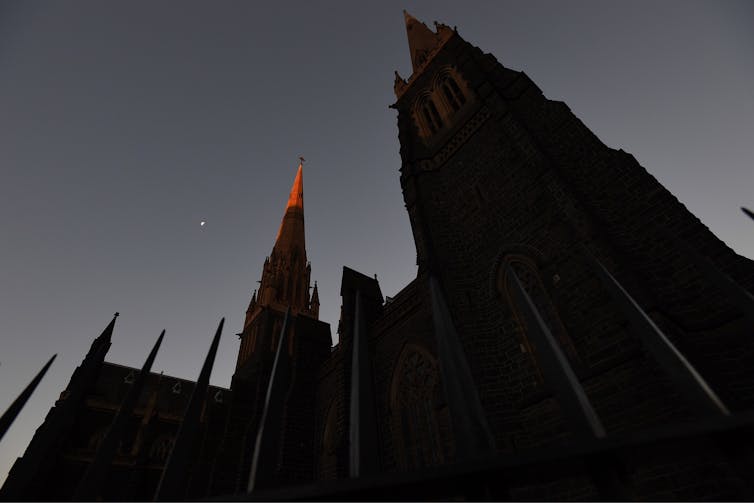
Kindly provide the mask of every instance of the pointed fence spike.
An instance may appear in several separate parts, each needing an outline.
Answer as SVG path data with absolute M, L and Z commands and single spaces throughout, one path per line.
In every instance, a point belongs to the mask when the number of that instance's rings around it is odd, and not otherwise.
M 32 394 L 41 380 L 44 376 L 57 356 L 55 353 L 9 407 L 0 419 L 0 438 L 1 440 Z
M 196 384 L 203 384 L 208 385 L 213 366 L 225 320 L 224 316 L 220 322 L 217 329 L 210 348 L 206 357 L 198 379 Z
M 186 477 L 191 460 L 191 452 L 198 432 L 202 406 L 204 402 L 209 384 L 209 380 L 217 351 L 225 319 L 222 317 L 215 334 L 187 406 L 172 449 L 169 455 L 154 497 L 155 501 L 171 501 L 185 499 Z
M 493 455 L 495 451 L 494 440 L 485 415 L 461 342 L 457 333 L 440 285 L 436 277 L 429 276 L 429 285 L 431 300 L 432 317 L 441 377 L 450 415 L 450 420 L 457 447 L 457 457 L 461 460 L 478 459 Z
M 165 334 L 163 329 L 143 365 L 141 370 L 124 398 L 118 411 L 112 421 L 93 459 L 79 483 L 73 497 L 73 501 L 91 501 L 97 499 L 104 483 L 111 464 L 129 421 L 133 414 L 134 408 L 141 393 Z
M 378 470 L 377 459 L 374 453 L 378 451 L 379 447 L 377 443 L 377 426 L 375 422 L 374 397 L 372 386 L 372 376 L 369 356 L 367 332 L 362 303 L 362 295 L 360 290 L 356 290 L 355 297 L 352 358 L 351 373 L 349 436 L 350 440 L 349 461 L 349 475 L 353 478 L 375 474 Z
M 668 375 L 675 384 L 677 390 L 688 398 L 690 404 L 698 409 L 703 413 L 730 415 L 729 410 L 706 381 L 630 295 L 596 257 L 592 255 L 586 247 L 582 246 L 583 251 L 605 287 L 611 295 L 630 322 L 634 333 L 639 337 L 645 347 Z
M 537 349 L 537 356 L 541 363 L 540 368 L 545 379 L 545 385 L 551 389 L 556 398 L 566 420 L 571 426 L 574 433 L 578 435 L 586 435 L 593 438 L 602 438 L 606 435 L 605 430 L 600 420 L 559 344 L 540 315 L 539 311 L 522 285 L 511 265 L 506 262 L 505 267 L 506 276 L 510 278 L 513 288 L 513 293 L 520 306 L 526 325 L 526 334 L 534 343 Z
M 270 376 L 263 409 L 256 438 L 247 488 L 247 492 L 251 493 L 258 484 L 258 480 L 263 466 L 269 470 L 274 464 L 274 460 L 267 458 L 270 452 L 274 452 L 277 431 L 273 427 L 282 415 L 284 404 L 284 394 L 289 382 L 290 363 L 287 349 L 287 336 L 291 310 L 289 305 L 286 311 Z

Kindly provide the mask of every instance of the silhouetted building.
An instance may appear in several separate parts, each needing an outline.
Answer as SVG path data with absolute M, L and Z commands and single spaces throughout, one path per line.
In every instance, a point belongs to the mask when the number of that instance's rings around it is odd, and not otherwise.
M 441 23 L 434 30 L 405 14 L 413 72 L 407 80 L 395 74 L 402 187 L 417 250 L 418 276 L 393 297 L 384 298 L 376 279 L 344 267 L 338 344 L 332 347 L 329 325 L 318 320 L 319 301 L 316 284 L 311 294 L 304 235 L 302 166 L 298 170 L 278 236 L 248 308 L 230 390 L 210 386 L 195 417 L 196 434 L 177 436 L 190 452 L 179 491 L 163 489 L 157 498 L 316 499 L 465 499 L 566 500 L 607 499 L 751 499 L 754 386 L 754 263 L 732 252 L 625 151 L 608 148 L 561 102 L 548 100 L 526 75 L 506 68 Z M 1 496 L 20 499 L 68 499 L 74 496 L 114 417 L 140 371 L 104 361 L 114 323 L 98 339 L 10 475 Z M 195 383 L 150 373 L 122 432 L 105 481 L 94 493 L 105 499 L 153 499 Z

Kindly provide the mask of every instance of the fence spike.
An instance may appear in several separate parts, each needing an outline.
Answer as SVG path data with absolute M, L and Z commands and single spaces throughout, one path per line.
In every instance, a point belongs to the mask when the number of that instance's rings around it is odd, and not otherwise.
M 186 477 L 191 459 L 191 451 L 194 445 L 194 441 L 198 432 L 202 405 L 209 385 L 209 381 L 225 319 L 223 317 L 219 324 L 190 398 L 180 426 L 172 449 L 169 455 L 154 497 L 155 501 L 184 500 L 186 485 Z
M 442 383 L 448 401 L 452 430 L 456 440 L 458 458 L 464 460 L 483 458 L 495 454 L 494 442 L 468 363 L 439 283 L 435 276 L 429 276 L 429 287 L 431 295 L 432 316 Z
M 630 322 L 634 332 L 640 339 L 645 347 L 675 383 L 678 390 L 690 400 L 690 404 L 706 413 L 712 412 L 716 414 L 729 415 L 730 411 L 705 380 L 638 304 L 596 257 L 595 257 L 583 246 L 584 253 L 598 275 L 603 284 Z
M 29 398 L 57 356 L 55 353 L 14 401 L 0 418 L 0 438 L 1 440 L 17 416 L 23 408 Z
M 553 392 L 565 417 L 577 435 L 586 435 L 596 438 L 602 438 L 606 435 L 605 430 L 600 420 L 560 346 L 550 331 L 530 297 L 521 284 L 512 267 L 507 262 L 505 266 L 506 276 L 511 277 L 514 295 L 522 307 L 522 313 L 525 319 L 527 335 L 533 340 L 537 348 L 537 354 L 541 361 L 540 368 L 545 379 L 545 383 Z
M 378 469 L 377 458 L 374 454 L 378 450 L 377 439 L 377 428 L 375 423 L 374 398 L 372 386 L 372 378 L 368 347 L 368 340 L 363 308 L 361 291 L 357 290 L 355 294 L 352 361 L 351 372 L 350 409 L 349 433 L 350 439 L 349 464 L 349 475 L 353 478 L 376 473 Z
M 287 349 L 286 351 L 288 326 L 290 322 L 290 305 L 286 311 L 269 380 L 262 414 L 256 438 L 247 488 L 247 492 L 251 493 L 258 485 L 262 468 L 269 469 L 273 466 L 273 460 L 265 459 L 270 452 L 274 452 L 274 435 L 278 432 L 271 428 L 276 421 L 282 415 L 284 403 L 284 392 L 288 385 L 289 357 Z

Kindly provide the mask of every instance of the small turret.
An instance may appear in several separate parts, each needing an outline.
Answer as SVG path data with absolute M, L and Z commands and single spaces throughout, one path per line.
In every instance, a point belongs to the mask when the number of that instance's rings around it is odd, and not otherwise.
M 253 292 L 253 294 L 248 307 L 247 309 L 247 313 L 251 312 L 255 306 L 257 302 L 257 292 L 256 288 Z
M 311 296 L 310 305 L 310 311 L 312 315 L 315 319 L 318 319 L 319 309 L 320 304 L 318 292 L 317 282 L 315 280 L 313 291 Z
M 397 96 L 400 96 L 403 92 L 407 85 L 406 79 L 402 78 L 396 69 L 395 74 L 394 87 L 394 91 Z

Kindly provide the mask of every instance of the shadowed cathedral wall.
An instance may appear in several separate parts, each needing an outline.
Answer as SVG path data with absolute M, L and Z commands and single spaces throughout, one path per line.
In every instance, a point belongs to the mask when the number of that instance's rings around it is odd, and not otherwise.
M 377 433 L 379 452 L 369 454 L 378 457 L 380 470 L 386 472 L 409 471 L 452 461 L 455 449 L 437 360 L 428 290 L 422 281 L 414 280 L 383 306 L 380 315 L 368 325 L 369 355 L 371 363 Z M 346 315 L 341 320 L 340 342 L 321 369 L 318 378 L 316 425 L 317 441 L 315 452 L 319 453 L 315 471 L 320 480 L 348 477 L 349 418 L 352 342 L 351 318 Z
M 385 305 L 383 316 L 378 319 L 370 329 L 370 352 L 372 361 L 377 423 L 380 447 L 381 464 L 384 471 L 408 471 L 445 463 L 452 459 L 454 450 L 448 412 L 436 355 L 436 349 L 428 290 L 424 281 L 414 280 Z
M 750 371 L 751 343 L 742 342 L 741 316 L 721 294 L 704 282 L 684 254 L 684 238 L 715 258 L 722 268 L 750 285 L 753 270 L 715 237 L 629 155 L 606 147 L 561 103 L 548 101 L 524 74 L 504 69 L 494 59 L 457 38 L 448 42 L 422 76 L 414 76 L 411 87 L 398 101 L 404 196 L 412 222 L 420 264 L 430 247 L 440 266 L 444 287 L 499 449 L 548 442 L 565 434 L 556 405 L 544 385 L 514 306 L 510 303 L 499 267 L 503 259 L 524 264 L 542 301 L 538 303 L 554 333 L 561 331 L 563 347 L 609 433 L 691 416 L 688 410 L 653 360 L 649 358 L 577 249 L 585 242 L 660 325 L 732 407 L 751 404 Z M 446 66 L 454 67 L 470 91 L 470 103 L 454 113 L 446 108 L 445 128 L 424 140 L 408 105 L 424 87 L 432 86 L 432 74 Z M 701 344 L 712 332 L 736 341 L 737 350 L 716 347 L 712 355 Z
M 348 447 L 348 412 L 346 408 L 346 396 L 344 360 L 344 351 L 340 343 L 332 348 L 329 357 L 320 368 L 317 377 L 317 385 L 315 419 L 314 454 L 315 464 L 314 468 L 315 478 L 319 480 L 328 480 L 347 477 Z
M 525 92 L 522 85 L 496 86 L 501 95 L 511 97 L 512 89 L 519 98 L 509 101 L 510 109 L 534 148 L 539 151 L 551 168 L 551 173 L 542 180 L 555 201 L 553 211 L 563 215 L 576 240 L 589 241 L 603 254 L 617 277 L 692 362 L 711 382 L 730 406 L 741 409 L 751 406 L 754 396 L 751 384 L 754 347 L 745 327 L 742 313 L 733 306 L 729 297 L 705 279 L 692 252 L 709 257 L 719 269 L 750 290 L 754 284 L 754 262 L 736 254 L 713 234 L 627 152 L 607 148 L 575 117 L 564 103 L 545 100 L 537 87 L 526 78 Z M 499 66 L 491 55 L 486 55 L 486 69 L 500 74 Z
M 104 489 L 103 498 L 113 500 L 150 500 L 158 484 L 182 417 L 195 383 L 191 381 L 152 373 L 148 377 L 115 458 Z M 56 455 L 55 468 L 47 481 L 38 485 L 36 497 L 40 499 L 53 499 L 70 498 L 94 455 L 139 370 L 111 363 L 105 363 L 79 411 L 74 427 Z M 193 475 L 186 494 L 191 497 L 202 497 L 208 494 L 209 472 L 207 468 L 214 457 L 223 431 L 230 391 L 210 385 L 202 411 L 199 438 L 195 447 L 196 464 L 192 468 Z

